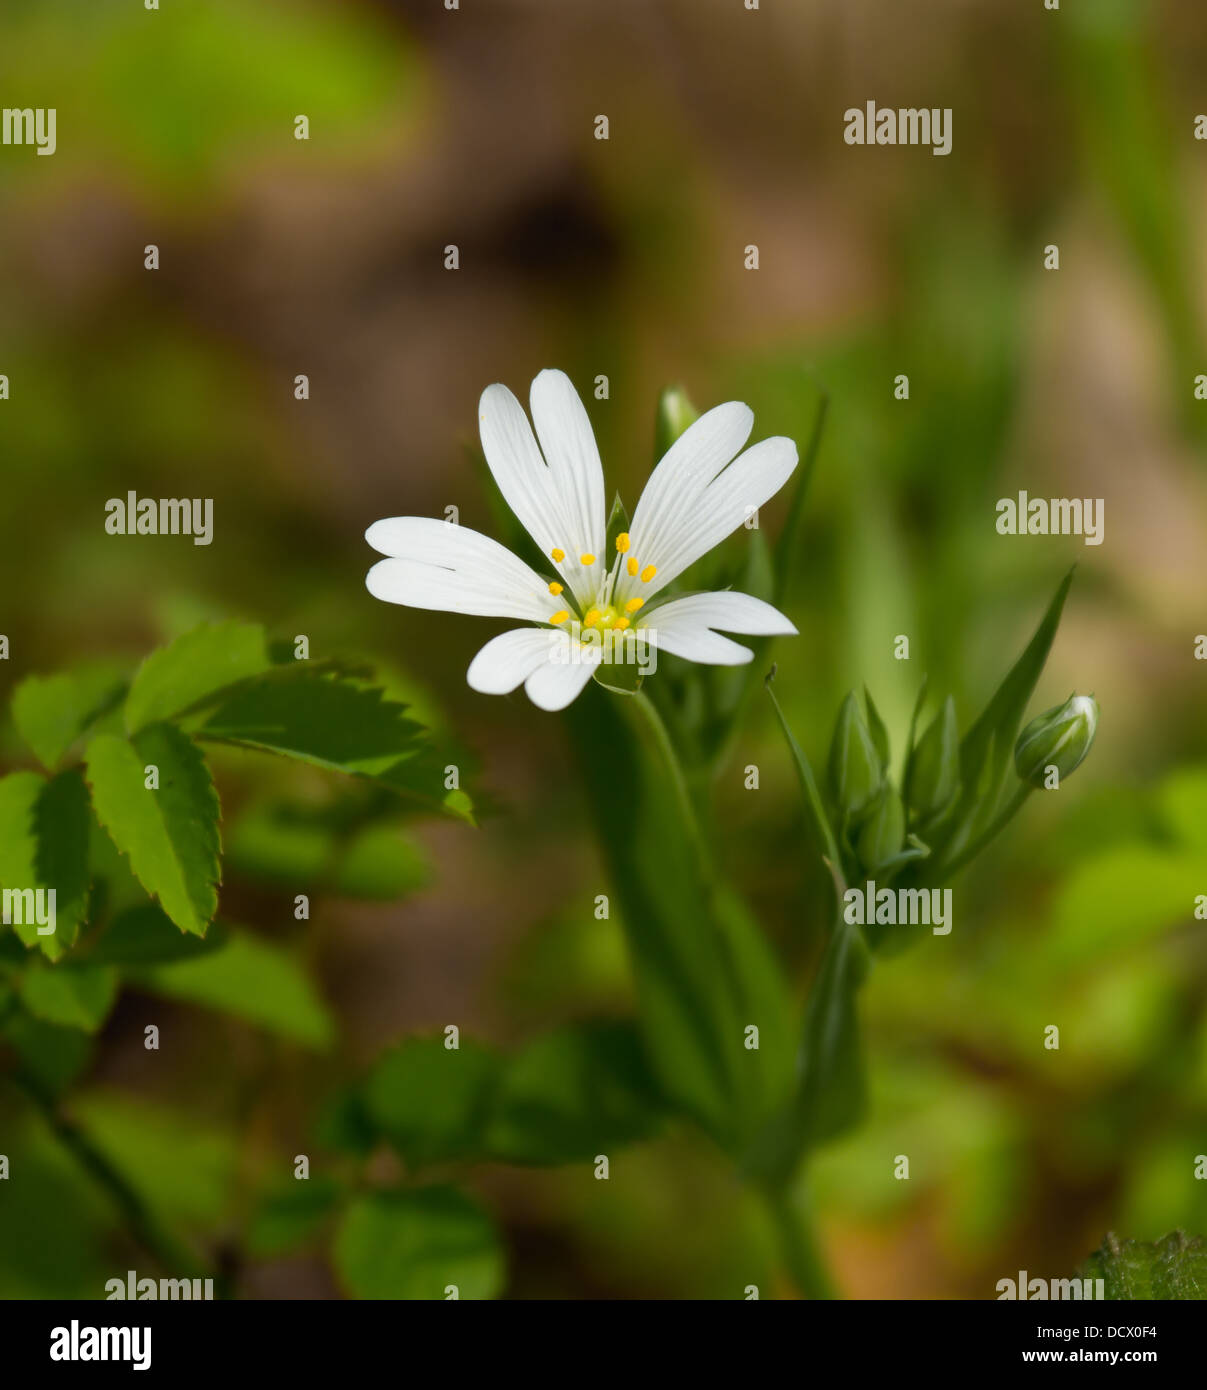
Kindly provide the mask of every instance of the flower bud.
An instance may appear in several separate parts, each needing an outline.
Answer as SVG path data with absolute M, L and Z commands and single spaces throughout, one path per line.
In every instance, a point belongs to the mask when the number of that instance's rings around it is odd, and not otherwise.
M 869 872 L 873 874 L 900 853 L 905 839 L 906 822 L 904 806 L 900 795 L 890 786 L 886 786 L 861 828 L 857 847 L 860 863 Z
M 1019 777 L 1033 786 L 1046 786 L 1048 769 L 1053 767 L 1057 770 L 1058 780 L 1067 777 L 1086 757 L 1094 741 L 1098 719 L 1098 707 L 1093 697 L 1073 695 L 1066 702 L 1043 713 L 1024 728 L 1015 744 L 1014 755 L 1015 767 Z
M 906 779 L 906 800 L 918 823 L 930 822 L 943 814 L 951 805 L 961 790 L 958 731 L 954 702 L 949 695 L 941 710 L 918 741 L 911 754 Z
M 838 718 L 829 755 L 829 772 L 830 790 L 839 813 L 847 817 L 856 817 L 870 805 L 883 787 L 884 769 L 853 692 L 845 698 Z
M 699 413 L 692 404 L 684 389 L 680 387 L 668 387 L 661 393 L 657 407 L 655 430 L 655 461 L 660 461 L 671 446 L 689 427 L 698 417 Z

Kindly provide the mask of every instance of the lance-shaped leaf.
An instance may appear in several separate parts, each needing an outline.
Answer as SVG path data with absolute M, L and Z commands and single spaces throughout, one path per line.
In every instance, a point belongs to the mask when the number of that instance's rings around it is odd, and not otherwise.
M 203 755 L 193 742 L 172 724 L 150 724 L 130 741 L 111 735 L 97 735 L 86 749 L 87 777 L 95 813 L 147 892 L 158 899 L 165 913 L 181 930 L 202 935 L 217 909 L 216 886 L 220 879 L 219 803 Z M 148 788 L 148 767 L 157 769 L 158 788 Z
M 1003 781 L 1009 765 L 1016 736 L 1055 637 L 1074 572 L 1071 568 L 1060 584 L 1031 640 L 978 719 L 968 730 L 960 745 L 960 777 L 962 792 L 952 817 L 953 834 L 944 851 L 944 860 L 951 861 L 981 831 L 993 821 L 1001 796 Z
M 14 722 L 21 736 L 48 770 L 53 770 L 69 747 L 94 724 L 117 707 L 126 689 L 125 679 L 109 664 L 99 664 L 48 677 L 33 676 L 26 678 L 14 691 L 11 708 Z
M 231 622 L 195 628 L 146 657 L 136 674 L 127 697 L 124 711 L 127 730 L 134 734 L 147 725 L 179 715 L 222 689 L 268 670 L 270 662 L 263 628 L 255 624 Z
M 387 699 L 380 689 L 301 667 L 276 669 L 223 695 L 195 731 L 197 737 L 287 756 L 340 772 L 372 778 L 399 793 L 451 814 L 468 818 L 468 802 L 463 793 L 445 791 L 442 770 L 421 725 L 408 717 L 405 706 Z
M 77 770 L 69 770 L 50 780 L 31 772 L 16 772 L 0 780 L 0 886 L 7 894 L 13 929 L 26 946 L 38 946 L 49 959 L 58 959 L 74 940 L 86 913 L 90 880 L 88 864 L 89 809 L 86 790 Z M 39 926 L 53 926 L 53 931 L 39 932 Z M 54 892 L 52 924 L 50 893 Z
M 745 1027 L 761 1020 L 770 1036 L 782 1036 L 789 1010 L 786 988 L 765 940 L 749 919 L 723 915 L 720 897 L 704 879 L 694 839 L 670 787 L 664 756 L 648 724 L 628 725 L 621 714 L 635 708 L 642 695 L 621 701 L 590 689 L 566 713 L 586 783 L 589 803 L 613 874 L 612 891 L 619 902 L 635 976 L 645 1045 L 662 1092 L 730 1151 L 740 1150 L 766 1119 L 766 1099 L 783 1059 L 745 1046 Z M 755 977 L 763 983 L 758 1019 L 743 999 L 746 983 Z
M 858 1122 L 866 1104 L 865 1068 L 857 1012 L 857 996 L 867 972 L 868 949 L 859 928 L 840 920 L 830 935 L 808 1000 L 797 1084 L 789 1109 L 774 1121 L 752 1151 L 748 1166 L 753 1173 L 780 1183 L 789 1179 L 806 1152 L 845 1131 Z

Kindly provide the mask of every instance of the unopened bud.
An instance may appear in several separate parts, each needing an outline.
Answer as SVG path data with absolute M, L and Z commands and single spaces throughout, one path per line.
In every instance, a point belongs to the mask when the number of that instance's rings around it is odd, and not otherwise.
M 1087 756 L 1095 737 L 1098 719 L 1098 707 L 1093 697 L 1073 695 L 1066 702 L 1043 713 L 1024 728 L 1016 741 L 1014 753 L 1015 768 L 1020 778 L 1036 787 L 1044 787 L 1049 769 L 1055 767 L 1060 781 L 1066 778 Z
M 904 807 L 901 797 L 892 787 L 886 787 L 862 826 L 858 841 L 858 854 L 861 865 L 873 874 L 900 853 L 905 839 L 906 821 Z
M 870 805 L 882 789 L 884 772 L 879 756 L 853 692 L 846 697 L 840 711 L 831 746 L 828 768 L 831 792 L 839 812 L 849 817 L 856 817 Z
M 958 730 L 954 702 L 949 695 L 940 711 L 912 750 L 906 780 L 906 799 L 911 811 L 920 823 L 932 821 L 948 809 L 960 791 L 960 771 Z

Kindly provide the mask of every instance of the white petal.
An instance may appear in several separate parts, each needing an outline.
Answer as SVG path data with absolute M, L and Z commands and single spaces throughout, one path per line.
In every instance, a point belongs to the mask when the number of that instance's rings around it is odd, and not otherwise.
M 542 457 L 527 416 L 514 394 L 502 383 L 486 387 L 479 401 L 480 436 L 487 463 L 505 501 L 544 554 L 548 556 L 555 547 L 567 549 L 569 519 L 564 510 L 561 490 Z
M 606 524 L 603 470 L 595 438 L 585 409 L 568 376 L 561 371 L 545 369 L 532 382 L 530 401 L 533 419 L 544 456 L 561 492 L 565 511 L 573 528 L 570 538 L 579 553 L 591 553 L 602 559 Z
M 370 545 L 391 558 L 378 562 L 369 572 L 365 586 L 378 599 L 414 607 L 487 616 L 510 617 L 545 623 L 556 610 L 556 602 L 543 578 L 498 542 L 470 529 L 433 518 L 401 517 L 376 521 L 365 534 Z
M 500 695 L 509 693 L 525 682 L 537 668 L 551 659 L 551 640 L 569 640 L 555 629 L 523 628 L 502 633 L 488 641 L 472 660 L 467 672 L 467 681 L 470 687 L 479 693 Z
M 507 387 L 497 383 L 484 390 L 480 403 L 480 433 L 487 462 L 505 500 L 545 556 L 549 557 L 584 608 L 595 600 L 604 575 L 602 550 L 606 523 L 602 467 L 586 413 L 568 378 L 560 372 L 544 370 L 532 384 L 531 403 L 544 450 L 543 456 L 521 404 Z M 594 565 L 584 566 L 580 561 L 583 553 L 597 556 Z M 565 553 L 563 561 L 552 561 L 554 549 Z
M 654 470 L 637 504 L 630 529 L 631 553 L 642 566 L 660 562 L 652 558 L 659 553 L 665 553 L 675 532 L 675 518 L 695 502 L 708 484 L 742 449 L 753 428 L 754 417 L 749 407 L 739 402 L 729 402 L 711 409 L 694 422 L 672 445 Z
M 584 646 L 578 643 L 571 644 L 568 639 L 566 652 L 561 654 L 563 659 L 548 661 L 529 676 L 525 683 L 525 690 L 532 702 L 540 708 L 551 712 L 563 709 L 576 698 L 593 674 L 601 658 L 601 648 Z
M 622 583 L 617 585 L 616 600 L 621 604 L 633 596 L 650 597 L 733 532 L 782 487 L 796 467 L 798 455 L 793 440 L 776 436 L 752 446 L 725 468 L 695 497 L 685 499 L 660 533 L 659 547 L 640 554 L 634 537 L 633 550 L 640 566 L 654 564 L 658 572 L 648 584 L 626 573 Z
M 692 595 L 672 600 L 657 608 L 638 631 L 648 634 L 658 648 L 689 660 L 709 664 L 734 665 L 747 663 L 754 656 L 750 649 L 717 634 L 714 629 L 753 635 L 795 635 L 797 630 L 787 618 L 770 604 L 747 594 L 724 591 Z

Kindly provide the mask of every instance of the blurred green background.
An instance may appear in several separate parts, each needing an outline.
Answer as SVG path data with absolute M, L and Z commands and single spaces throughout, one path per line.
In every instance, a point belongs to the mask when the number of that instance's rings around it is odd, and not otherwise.
M 328 802 L 329 779 L 228 757 L 216 761 L 229 866 L 223 913 L 301 951 L 332 1025 L 307 1032 L 154 1000 L 170 1049 L 142 1050 L 147 997 L 128 990 L 98 1036 L 69 1059 L 74 1109 L 144 1183 L 161 1215 L 218 1252 L 239 1293 L 302 1298 L 338 1293 L 320 1235 L 283 1255 L 254 1223 L 262 1194 L 311 1141 L 329 1095 L 397 1040 L 448 1025 L 510 1048 L 568 1019 L 632 1012 L 632 989 L 618 922 L 593 919 L 598 864 L 559 718 L 464 686 L 469 657 L 500 624 L 382 606 L 366 594 L 364 527 L 378 517 L 459 509 L 462 523 L 498 533 L 474 454 L 477 394 L 498 379 L 522 396 L 541 366 L 564 367 L 587 400 L 610 480 L 631 508 L 650 467 L 657 391 L 680 381 L 700 408 L 737 397 L 756 411 L 756 434 L 807 438 L 822 390 L 831 404 L 788 610 L 802 636 L 777 645 L 779 698 L 816 765 L 844 691 L 868 683 L 899 746 L 923 672 L 970 716 L 1000 679 L 1069 563 L 1081 565 L 1035 708 L 1093 691 L 1103 711 L 1095 755 L 1059 795 L 1033 802 L 957 892 L 956 930 L 876 969 L 864 1001 L 874 1101 L 867 1125 L 820 1156 L 814 1180 L 824 1244 L 846 1292 L 857 1297 L 988 1297 L 1005 1274 L 1067 1275 L 1111 1228 L 1136 1238 L 1207 1229 L 1207 1185 L 1192 1170 L 1207 1141 L 1207 944 L 1192 907 L 1207 887 L 1207 665 L 1193 651 L 1207 624 L 1207 403 L 1193 399 L 1204 343 L 1207 145 L 1193 139 L 1207 54 L 1207 9 L 1191 3 L 889 0 L 763 0 L 536 0 L 277 3 L 8 0 L 0 5 L 0 90 L 6 105 L 58 108 L 57 154 L 0 146 L 0 363 L 11 397 L 0 403 L 0 629 L 11 641 L 2 687 L 91 658 L 127 664 L 202 618 L 249 617 L 321 654 L 364 652 L 437 731 L 469 749 L 484 823 L 387 828 L 303 925 L 291 916 L 298 868 L 264 830 L 276 797 Z M 536 1171 L 483 1164 L 471 1180 L 504 1232 L 511 1297 L 725 1297 L 773 1280 L 767 1232 L 721 1158 L 694 1132 L 677 1129 L 627 1152 L 623 1180 L 595 1183 L 588 1164 Z M 716 789 L 726 863 L 803 986 L 827 909 L 788 760 L 760 695 Z M 0 1151 L 34 1157 L 38 1202 L 0 1202 L 0 1295 L 96 1295 L 133 1248 L 120 1220 L 9 1092 L 0 1089 Z M 1018 493 L 1106 498 L 1105 544 L 996 535 L 994 503 Z M 127 493 L 214 498 L 214 544 L 105 535 L 105 500 Z M 844 145 L 843 110 L 865 104 L 953 108 L 953 153 Z M 911 1154 L 911 1181 L 892 1180 L 897 1153 Z M 1063 1047 L 1043 1050 L 1043 1025 L 1056 1022 Z M 4 771 L 24 758 L 6 729 Z

